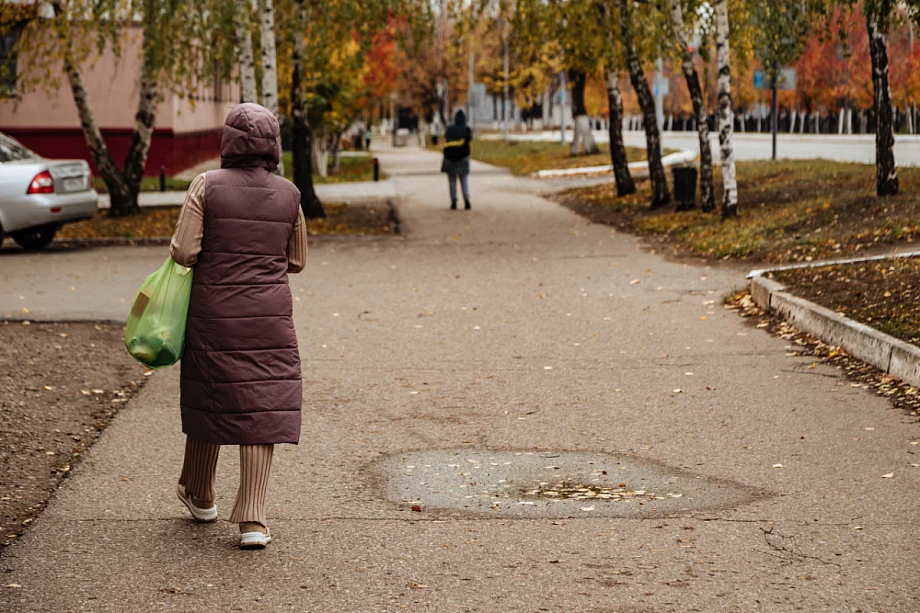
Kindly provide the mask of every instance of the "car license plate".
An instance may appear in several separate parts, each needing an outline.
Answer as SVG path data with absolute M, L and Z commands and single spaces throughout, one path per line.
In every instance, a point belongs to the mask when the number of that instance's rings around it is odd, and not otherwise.
M 74 192 L 81 191 L 85 189 L 85 179 L 82 177 L 72 177 L 68 178 L 64 178 L 62 182 L 63 192 Z

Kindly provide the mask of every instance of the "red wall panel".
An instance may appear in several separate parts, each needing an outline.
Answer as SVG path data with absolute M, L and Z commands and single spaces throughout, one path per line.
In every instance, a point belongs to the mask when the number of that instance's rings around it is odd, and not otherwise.
M 155 130 L 149 151 L 144 175 L 149 176 L 158 176 L 162 166 L 168 177 L 220 155 L 220 128 L 209 131 L 177 134 L 170 130 Z M 51 129 L 0 127 L 0 132 L 7 134 L 44 157 L 83 159 L 91 164 L 94 174 L 99 174 L 88 149 L 81 129 Z M 102 129 L 102 135 L 117 166 L 122 167 L 131 143 L 133 131 L 128 129 Z

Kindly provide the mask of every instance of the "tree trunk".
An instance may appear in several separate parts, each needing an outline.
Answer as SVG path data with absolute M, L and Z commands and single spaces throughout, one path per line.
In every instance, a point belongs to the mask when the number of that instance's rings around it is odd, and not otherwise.
M 311 139 L 311 145 L 312 161 L 315 172 L 325 179 L 328 177 L 328 158 L 329 152 L 325 137 L 320 135 L 319 139 L 315 137 Z
M 341 150 L 341 131 L 333 137 L 332 152 L 333 160 L 331 172 L 336 175 L 340 170 Z M 420 144 L 424 149 L 424 143 Z M 423 134 L 420 129 L 419 134 Z
M 722 219 L 738 215 L 737 185 L 735 162 L 732 142 L 733 130 L 733 115 L 731 93 L 729 31 L 729 21 L 727 0 L 715 0 L 718 76 L 719 128 L 719 137 L 722 165 L 723 187 Z
M 623 196 L 637 192 L 628 167 L 628 160 L 622 132 L 623 112 L 623 105 L 621 92 L 618 83 L 618 73 L 614 70 L 608 70 L 606 81 L 610 116 L 609 127 L 610 153 L 618 196 Z
M 326 216 L 321 202 L 315 192 L 312 176 L 313 172 L 311 148 L 311 131 L 306 115 L 301 88 L 303 77 L 303 58 L 305 50 L 305 42 L 303 34 L 305 30 L 306 18 L 305 0 L 298 0 L 295 12 L 296 26 L 292 29 L 295 33 L 292 50 L 291 103 L 293 147 L 293 181 L 301 193 L 301 207 L 305 217 L 309 219 L 322 218 Z
M 259 0 L 260 22 L 260 34 L 262 65 L 263 70 L 262 79 L 262 106 L 274 114 L 279 121 L 281 119 L 278 106 L 277 65 L 274 24 L 273 0 Z M 274 172 L 280 176 L 284 176 L 283 160 L 282 158 Z
M 597 153 L 599 150 L 593 135 L 585 104 L 585 92 L 587 77 L 586 72 L 573 70 L 569 74 L 572 84 L 572 108 L 574 128 L 573 133 L 573 141 L 571 149 L 571 155 L 579 155 L 580 148 L 585 155 Z
M 236 8 L 236 41 L 239 52 L 240 85 L 241 89 L 241 103 L 257 103 L 257 92 L 250 22 L 251 18 L 251 0 L 235 0 Z
M 888 59 L 886 43 L 877 21 L 874 17 L 866 17 L 870 43 L 874 96 L 874 108 L 876 116 L 876 172 L 877 192 L 879 196 L 896 195 L 900 189 L 893 149 L 894 141 L 891 98 L 890 97 Z
M 682 12 L 681 0 L 671 0 L 671 14 L 672 22 L 680 52 L 681 64 L 697 121 L 697 127 L 700 149 L 700 198 L 702 210 L 707 213 L 715 209 L 715 201 L 713 181 L 713 163 L 707 114 L 704 104 L 702 91 L 697 71 L 693 63 L 690 48 L 690 42 L 684 23 Z
M 138 212 L 137 192 L 132 192 L 122 173 L 116 165 L 103 138 L 88 99 L 88 95 L 81 71 L 74 62 L 72 52 L 71 33 L 69 29 L 59 31 L 59 37 L 63 53 L 63 67 L 68 79 L 86 142 L 100 175 L 104 180 L 110 196 L 110 215 L 117 217 L 126 216 Z M 59 17 L 65 13 L 59 1 L 51 3 L 55 16 Z
M 637 54 L 631 30 L 632 25 L 628 7 L 629 0 L 616 0 L 619 12 L 621 36 L 631 82 L 641 108 L 646 137 L 646 144 L 652 194 L 651 208 L 660 208 L 670 204 L 671 198 L 661 157 L 661 146 L 654 101 L 640 61 Z
M 142 43 L 143 60 L 140 78 L 140 87 L 138 107 L 135 117 L 135 126 L 131 144 L 125 161 L 123 174 L 133 196 L 134 213 L 137 209 L 137 197 L 146 164 L 147 157 L 153 136 L 156 108 L 159 101 L 158 78 L 158 71 L 155 59 L 154 43 L 149 39 L 145 28 Z M 148 26 L 155 18 L 156 4 L 155 0 L 146 0 L 145 15 Z

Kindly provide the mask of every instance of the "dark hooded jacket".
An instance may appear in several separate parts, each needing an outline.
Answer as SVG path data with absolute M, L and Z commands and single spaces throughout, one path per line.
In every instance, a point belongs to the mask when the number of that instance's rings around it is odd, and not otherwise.
M 455 115 L 455 123 L 448 127 L 445 133 L 444 159 L 442 165 L 442 172 L 454 174 L 469 174 L 470 143 L 473 138 L 471 129 L 467 125 L 464 110 L 458 110 Z
M 279 123 L 272 113 L 254 103 L 235 106 L 226 119 L 221 142 L 221 170 L 207 172 L 206 179 L 202 248 L 195 266 L 186 333 L 186 347 L 181 363 L 181 406 L 183 431 L 191 437 L 218 444 L 298 443 L 300 434 L 302 394 L 301 365 L 292 317 L 292 299 L 287 277 L 287 246 L 299 215 L 300 193 L 292 183 L 272 173 L 281 158 Z

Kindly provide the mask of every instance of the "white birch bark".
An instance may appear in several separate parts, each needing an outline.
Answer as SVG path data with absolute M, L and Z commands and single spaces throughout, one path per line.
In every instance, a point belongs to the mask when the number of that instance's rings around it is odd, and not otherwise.
M 236 40 L 239 53 L 239 61 L 241 96 L 241 103 L 257 103 L 257 92 L 255 70 L 255 62 L 253 54 L 251 29 L 250 25 L 251 7 L 250 0 L 235 0 L 236 8 Z
M 278 87 L 274 19 L 273 0 L 259 0 L 259 14 L 261 49 L 261 56 L 263 73 L 262 78 L 262 106 L 271 112 L 280 120 L 278 104 Z M 283 160 L 280 160 L 274 174 L 284 176 Z
M 680 0 L 671 0 L 671 22 L 677 42 L 680 60 L 697 121 L 697 128 L 700 151 L 700 195 L 701 205 L 704 212 L 712 211 L 715 205 L 712 156 L 706 109 L 704 103 L 702 90 L 690 50 L 690 32 L 686 29 Z
M 149 61 L 144 61 L 140 78 L 140 86 L 138 108 L 135 117 L 134 135 L 125 161 L 124 176 L 132 191 L 136 193 L 139 189 L 154 131 L 156 109 L 159 101 L 159 85 L 156 67 Z
M 311 153 L 312 157 L 313 171 L 324 178 L 328 178 L 328 171 L 329 149 L 326 137 L 321 135 L 314 134 L 311 143 Z
M 88 98 L 88 94 L 80 68 L 73 59 L 71 33 L 59 30 L 59 38 L 63 51 L 63 68 L 68 80 L 86 143 L 100 174 L 105 182 L 110 194 L 111 210 L 114 215 L 119 216 L 131 214 L 137 210 L 137 193 L 132 191 L 121 171 L 115 163 L 103 138 Z M 59 16 L 66 13 L 60 0 L 50 3 L 55 15 Z
M 731 79 L 729 33 L 729 18 L 727 0 L 716 0 L 715 5 L 718 76 L 719 130 L 719 137 L 723 179 L 723 199 L 722 214 L 723 218 L 737 215 L 737 181 L 732 139 L 733 135 L 733 114 L 731 94 Z

